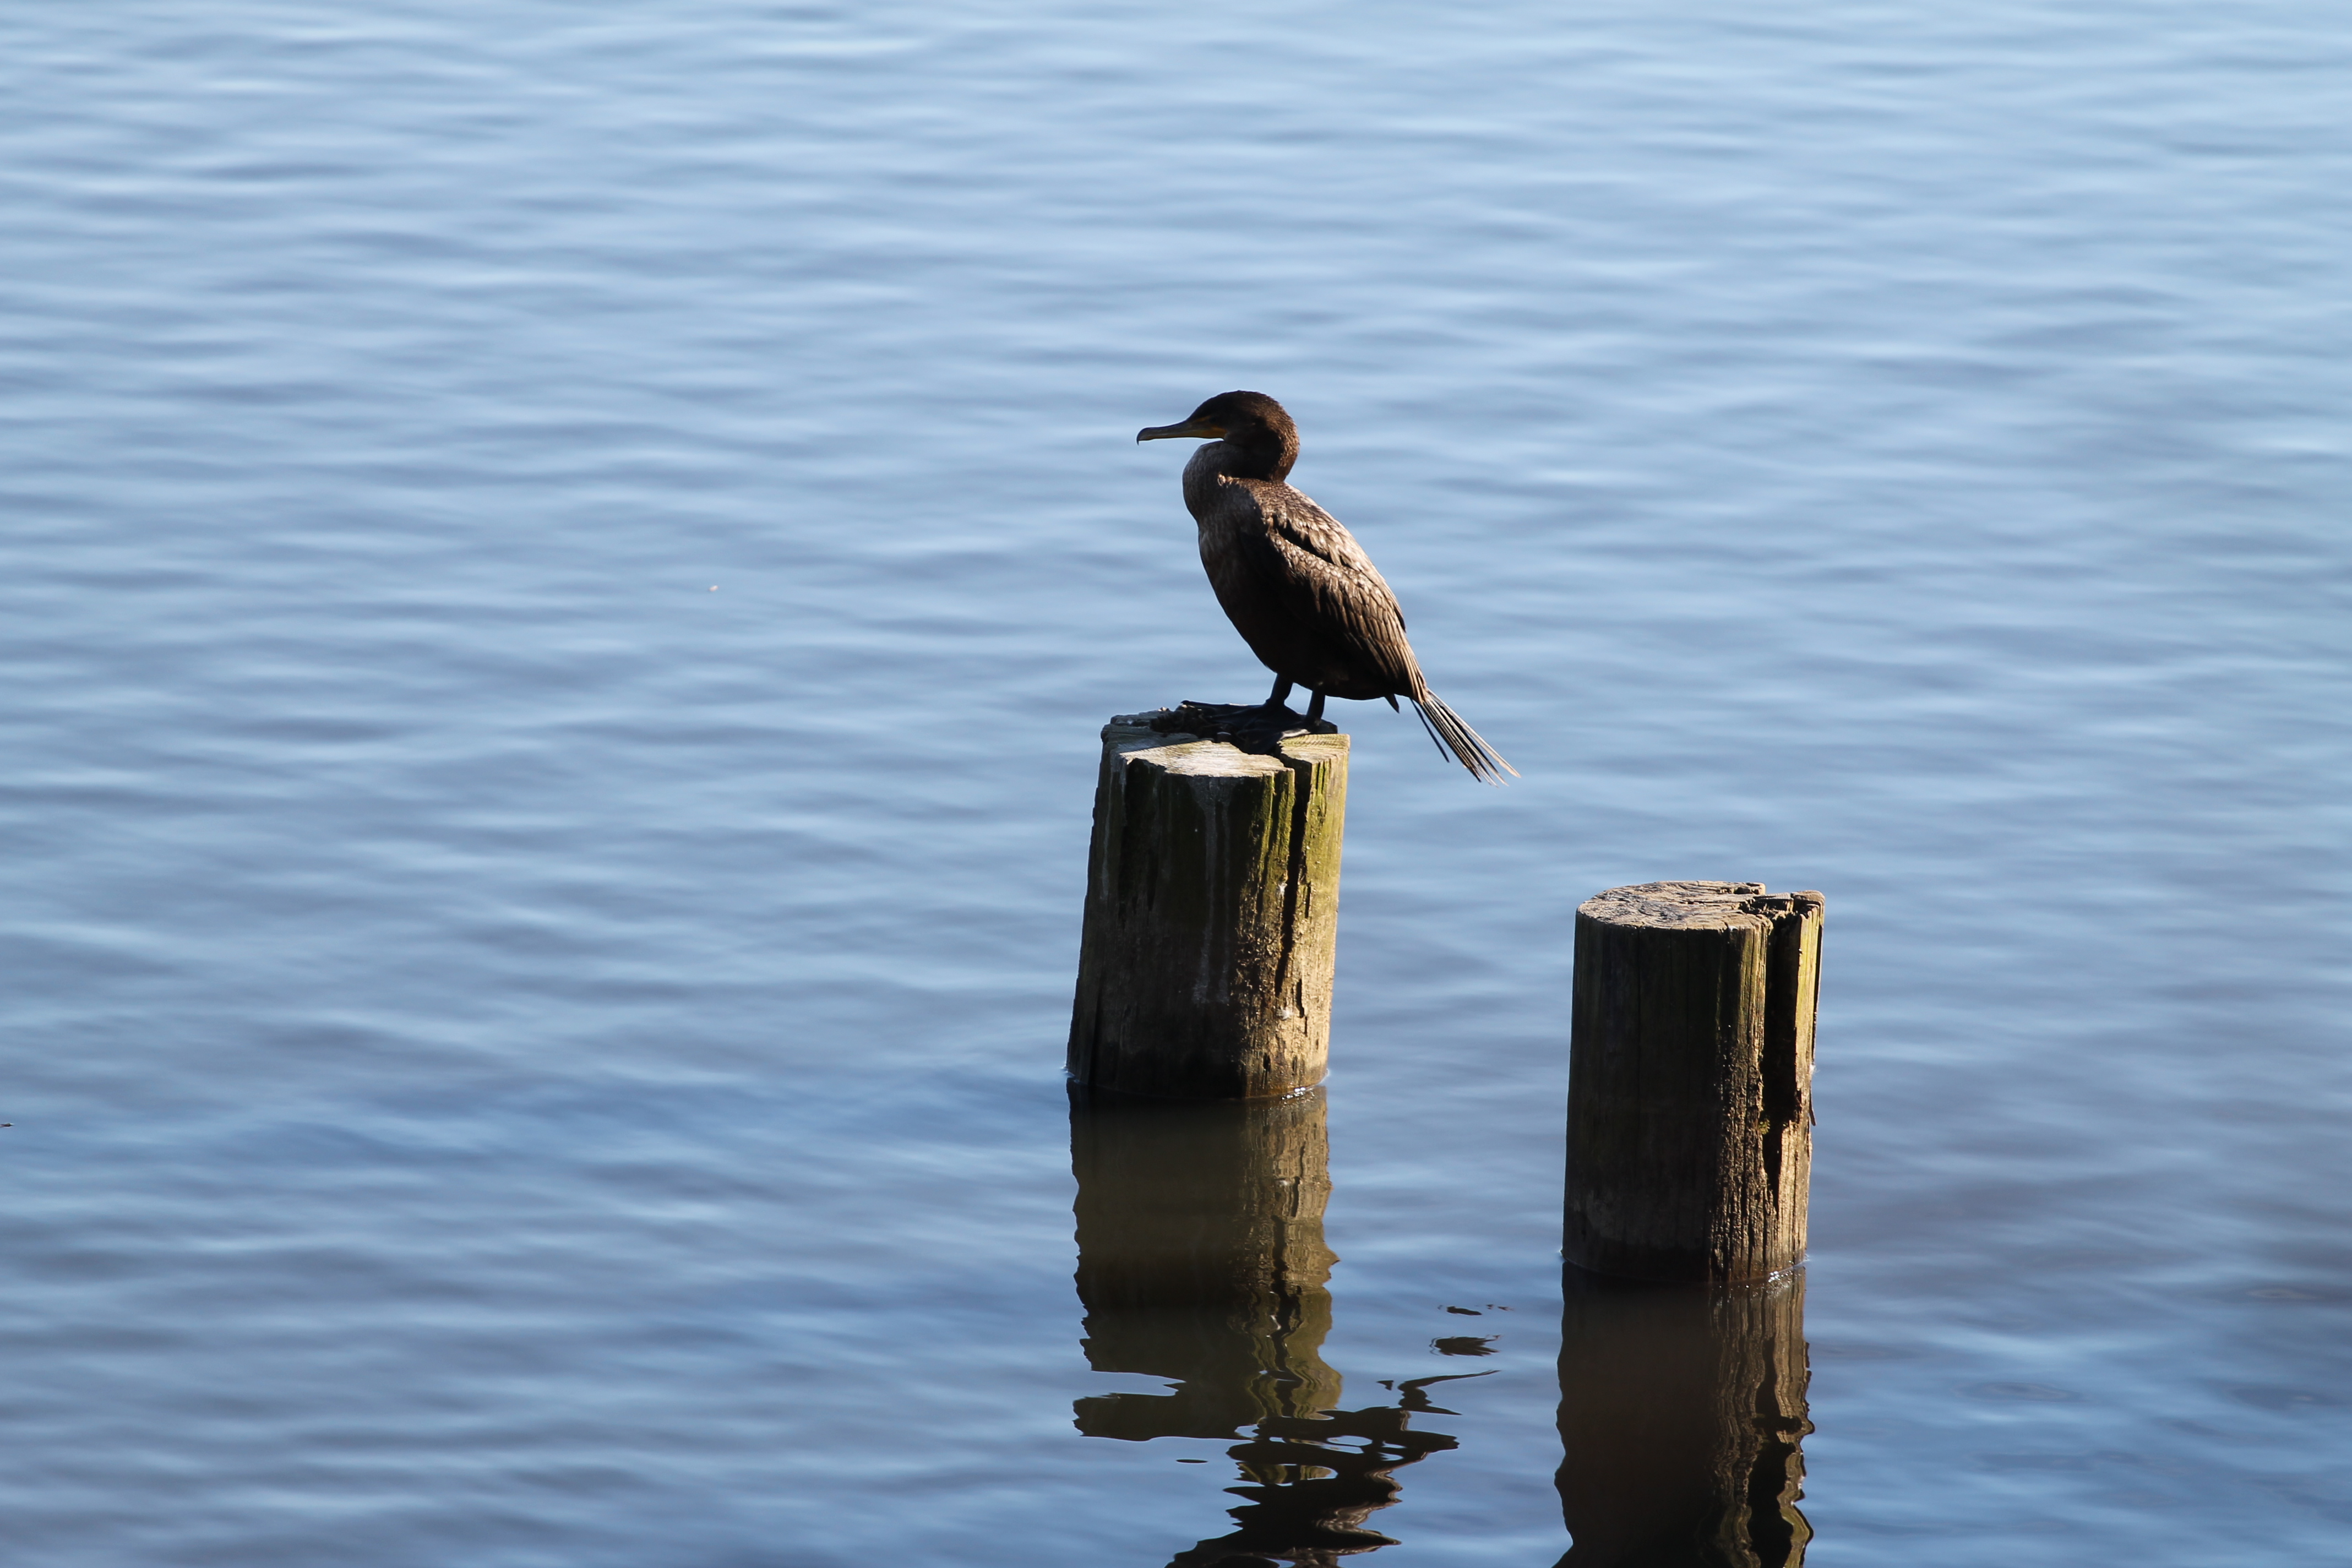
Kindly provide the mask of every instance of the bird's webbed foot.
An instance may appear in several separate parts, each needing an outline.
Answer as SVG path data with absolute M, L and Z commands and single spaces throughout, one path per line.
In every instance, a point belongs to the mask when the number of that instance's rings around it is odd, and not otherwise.
M 1306 717 L 1286 706 L 1268 703 L 1244 709 L 1228 719 L 1224 736 L 1241 751 L 1267 755 L 1277 752 L 1281 742 L 1289 736 L 1308 733 Z
M 1242 751 L 1261 754 L 1274 754 L 1284 739 L 1307 734 L 1336 732 L 1336 726 L 1318 719 L 1313 721 L 1285 705 L 1270 702 L 1256 704 L 1202 703 L 1187 700 L 1172 710 L 1164 710 L 1151 721 L 1151 728 L 1161 733 L 1187 733 L 1231 742 Z

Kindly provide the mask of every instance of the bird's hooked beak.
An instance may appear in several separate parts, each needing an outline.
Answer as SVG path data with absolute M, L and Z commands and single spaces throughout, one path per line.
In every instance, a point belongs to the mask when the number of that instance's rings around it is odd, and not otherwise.
M 1207 439 L 1223 438 L 1228 432 L 1224 426 L 1200 420 L 1190 420 L 1179 424 L 1164 426 L 1142 428 L 1137 435 L 1137 442 L 1158 439 L 1186 437 Z

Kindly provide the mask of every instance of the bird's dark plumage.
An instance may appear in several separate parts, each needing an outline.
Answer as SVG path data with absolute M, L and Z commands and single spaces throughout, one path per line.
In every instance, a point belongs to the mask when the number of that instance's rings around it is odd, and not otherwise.
M 1513 768 L 1427 688 L 1405 634 L 1405 623 L 1395 596 L 1354 537 L 1335 518 L 1286 482 L 1299 450 L 1295 425 L 1279 404 L 1263 394 L 1234 391 L 1208 399 L 1180 425 L 1143 429 L 1137 440 L 1189 437 L 1207 439 L 1183 471 L 1184 501 L 1198 523 L 1201 557 L 1220 603 L 1254 653 L 1279 678 L 1269 708 L 1280 709 L 1294 682 L 1315 694 L 1308 715 L 1319 716 L 1323 698 L 1411 700 L 1432 736 L 1477 778 L 1496 784 Z

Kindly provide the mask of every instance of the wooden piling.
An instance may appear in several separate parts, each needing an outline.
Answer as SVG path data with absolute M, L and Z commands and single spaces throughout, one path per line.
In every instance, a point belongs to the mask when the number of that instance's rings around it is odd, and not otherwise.
M 1292 736 L 1273 755 L 1245 752 L 1228 742 L 1153 731 L 1149 714 L 1116 718 L 1104 729 L 1082 944 L 1067 1065 L 1077 1082 L 1124 1092 L 1175 1098 L 1253 1099 L 1288 1095 L 1319 1083 L 1326 1072 L 1349 741 L 1339 732 Z
M 1584 902 L 1576 918 L 1564 1257 L 1572 1264 L 1604 1274 L 1662 1280 L 1756 1281 L 1793 1270 L 1804 1258 L 1812 1119 L 1811 1095 L 1822 903 L 1818 892 L 1769 895 L 1760 883 L 1670 881 L 1613 889 Z

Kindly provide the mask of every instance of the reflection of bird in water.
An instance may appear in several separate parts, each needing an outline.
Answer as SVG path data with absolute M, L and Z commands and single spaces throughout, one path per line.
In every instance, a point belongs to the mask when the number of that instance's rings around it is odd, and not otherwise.
M 1276 737 L 1301 721 L 1286 705 L 1295 683 L 1311 692 L 1306 724 L 1320 721 L 1325 698 L 1411 700 L 1430 734 L 1477 778 L 1493 784 L 1515 770 L 1427 687 L 1408 641 L 1398 600 L 1345 526 L 1285 481 L 1299 451 L 1295 424 L 1278 403 L 1263 394 L 1236 390 L 1210 398 L 1179 425 L 1142 429 L 1137 441 L 1184 437 L 1208 439 L 1184 468 L 1183 499 L 1198 524 L 1201 556 L 1221 605 L 1253 651 L 1277 676 L 1272 693 L 1260 709 L 1234 716 L 1236 736 Z

